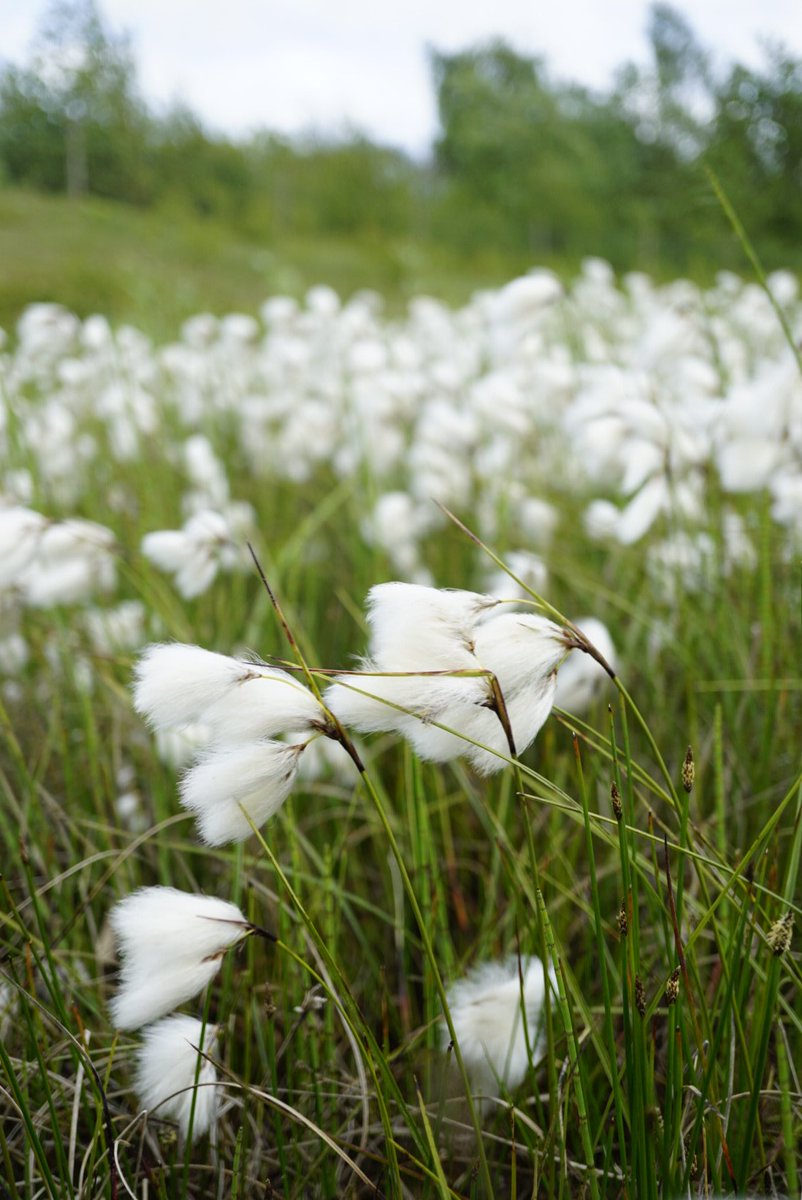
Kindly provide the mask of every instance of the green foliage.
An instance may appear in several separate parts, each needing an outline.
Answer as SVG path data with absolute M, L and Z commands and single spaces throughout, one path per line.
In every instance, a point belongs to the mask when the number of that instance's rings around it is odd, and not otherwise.
M 0 76 L 0 153 L 8 180 L 73 195 L 94 194 L 141 201 L 147 198 L 138 169 L 145 143 L 146 113 L 135 91 L 135 66 L 126 40 L 107 31 L 92 0 L 59 0 L 50 8 L 27 67 L 8 66 Z
M 121 1169 L 132 1189 L 188 1199 L 214 1186 L 242 1197 L 361 1195 L 352 1163 L 388 1196 L 607 1196 L 719 1195 L 731 1190 L 730 1161 L 740 1194 L 781 1192 L 800 1164 L 797 1094 L 783 1104 L 779 1071 L 796 1074 L 801 1042 L 798 954 L 773 957 L 765 935 L 796 904 L 802 825 L 798 770 L 799 679 L 789 679 L 787 629 L 798 630 L 798 586 L 773 535 L 761 546 L 766 565 L 677 602 L 682 641 L 655 659 L 648 649 L 652 621 L 639 548 L 589 559 L 579 522 L 566 519 L 558 550 L 561 579 L 551 598 L 574 611 L 593 606 L 625 631 L 626 690 L 599 703 L 586 723 L 558 715 L 550 721 L 519 772 L 480 781 L 461 768 L 422 764 L 391 739 L 373 740 L 366 777 L 304 784 L 261 837 L 229 851 L 202 850 L 176 806 L 174 772 L 163 766 L 125 697 L 131 663 L 94 655 L 91 697 L 66 673 L 57 691 L 42 689 L 45 667 L 34 657 L 23 679 L 14 722 L 3 713 L 3 796 L 0 829 L 7 850 L 0 932 L 3 977 L 18 1016 L 0 1047 L 4 1087 L 0 1176 L 11 1195 L 112 1196 L 100 1074 Z M 158 1118 L 133 1124 L 132 1037 L 112 1034 L 105 1005 L 113 991 L 104 921 L 113 902 L 139 885 L 159 882 L 230 897 L 282 939 L 274 949 L 252 940 L 226 963 L 209 991 L 209 1009 L 226 1030 L 219 1051 L 230 1101 L 212 1149 L 204 1139 L 187 1152 Z M 522 1091 L 481 1115 L 486 1165 L 435 1044 L 439 975 L 454 979 L 467 963 L 516 950 L 549 952 L 558 975 L 545 1056 Z M 318 663 L 340 664 L 362 635 L 349 616 L 381 568 L 354 534 L 363 496 L 326 515 L 326 479 L 300 493 L 265 488 L 242 475 L 241 486 L 259 507 L 285 612 Z M 168 621 L 168 630 L 226 651 L 239 641 L 281 657 L 289 653 L 256 577 L 222 583 Z M 165 451 L 154 443 L 148 464 L 135 464 L 142 511 L 125 516 L 128 543 L 176 510 L 181 485 Z M 151 823 L 137 835 L 121 828 L 114 807 L 120 762 L 131 763 Z M 443 577 L 457 585 L 475 585 L 481 560 L 451 531 L 437 548 Z M 42 644 L 60 621 L 65 668 L 81 636 L 66 614 L 33 614 L 25 619 L 32 645 Z M 132 561 L 131 589 L 156 609 L 162 586 Z M 775 624 L 761 627 L 761 681 L 754 677 L 755 614 L 763 603 Z M 681 789 L 681 765 L 690 739 L 697 759 L 692 792 Z M 319 531 L 307 542 L 296 534 L 310 514 Z M 614 781 L 623 800 L 618 822 L 608 799 Z M 668 1003 L 665 986 L 679 967 L 678 992 Z
M 499 285 L 528 266 L 525 256 L 504 255 L 475 245 L 468 256 L 441 244 L 426 250 L 417 243 L 378 235 L 340 236 L 302 231 L 277 237 L 254 231 L 252 218 L 242 215 L 242 229 L 233 229 L 225 220 L 188 213 L 180 197 L 158 208 L 142 209 L 89 197 L 76 200 L 9 188 L 0 191 L 0 327 L 11 332 L 24 306 L 42 300 L 59 301 L 83 317 L 100 310 L 116 323 L 128 322 L 161 339 L 176 336 L 182 321 L 202 309 L 219 314 L 237 310 L 256 310 L 268 295 L 276 292 L 301 297 L 307 289 L 325 279 L 345 297 L 365 288 L 380 291 L 391 310 L 399 310 L 411 296 L 426 291 L 452 303 L 465 303 L 477 288 Z
M 664 276 L 740 266 L 739 249 L 727 234 L 706 184 L 702 165 L 710 161 L 772 266 L 802 265 L 802 64 L 775 47 L 760 70 L 737 65 L 720 77 L 686 19 L 666 4 L 654 5 L 650 25 L 653 64 L 644 68 L 623 65 L 611 93 L 604 95 L 551 79 L 544 64 L 499 42 L 430 59 L 441 125 L 432 160 L 416 162 L 355 132 L 333 141 L 310 138 L 294 141 L 263 132 L 242 143 L 208 132 L 192 112 L 179 106 L 161 117 L 151 114 L 137 92 L 135 66 L 127 41 L 108 30 L 91 0 L 64 0 L 53 7 L 26 66 L 7 64 L 0 72 L 0 181 L 50 192 L 86 193 L 224 223 L 238 235 L 280 244 L 286 238 L 352 238 L 386 246 L 388 239 L 418 245 L 423 255 L 445 249 L 456 255 L 496 254 L 528 264 L 533 260 L 573 265 L 590 253 L 606 257 L 617 270 L 642 269 Z

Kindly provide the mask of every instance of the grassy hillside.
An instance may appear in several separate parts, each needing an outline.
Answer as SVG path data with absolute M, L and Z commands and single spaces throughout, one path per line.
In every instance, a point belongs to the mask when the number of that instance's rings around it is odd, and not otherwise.
M 478 252 L 468 260 L 434 247 L 365 239 L 296 239 L 274 244 L 245 236 L 220 223 L 190 216 L 184 211 L 142 210 L 93 198 L 77 201 L 7 189 L 0 192 L 0 326 L 10 331 L 26 304 L 46 300 L 61 302 L 82 316 L 101 311 L 114 323 L 131 322 L 154 336 L 172 336 L 184 318 L 199 311 L 253 310 L 268 294 L 279 292 L 300 296 L 312 284 L 325 281 L 345 296 L 365 287 L 380 290 L 392 307 L 419 292 L 431 292 L 452 303 L 464 302 L 476 288 L 496 285 L 531 265 L 528 261 Z

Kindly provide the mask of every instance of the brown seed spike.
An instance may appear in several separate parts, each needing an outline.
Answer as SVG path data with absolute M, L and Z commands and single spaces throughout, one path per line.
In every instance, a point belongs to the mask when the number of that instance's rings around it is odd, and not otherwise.
M 621 937 L 626 937 L 628 934 L 628 916 L 625 902 L 622 902 L 617 918 L 617 923 Z
M 682 784 L 686 793 L 690 794 L 694 785 L 695 773 L 695 765 L 691 746 L 688 746 L 682 769 Z
M 665 999 L 667 1006 L 671 1006 L 675 1004 L 679 996 L 680 984 L 680 968 L 676 967 L 672 972 L 666 985 L 665 994 Z
M 634 1000 L 636 1009 L 641 1017 L 645 1016 L 647 1007 L 645 989 L 640 977 L 636 973 L 634 985 Z
M 621 821 L 623 816 L 623 807 L 619 790 L 615 782 L 612 782 L 610 791 L 612 807 L 617 821 Z

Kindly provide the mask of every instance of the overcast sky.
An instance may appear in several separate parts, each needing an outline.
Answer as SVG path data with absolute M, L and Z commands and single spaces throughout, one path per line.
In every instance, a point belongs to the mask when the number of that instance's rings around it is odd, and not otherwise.
M 602 89 L 610 84 L 615 67 L 628 60 L 645 62 L 649 0 L 506 0 L 478 3 L 469 0 L 101 0 L 100 7 L 113 30 L 126 30 L 132 35 L 141 89 L 153 105 L 181 98 L 212 128 L 238 135 L 260 127 L 293 134 L 311 129 L 333 133 L 350 124 L 383 141 L 421 153 L 434 136 L 437 118 L 425 47 L 454 51 L 497 35 L 506 39 L 520 52 L 545 56 L 552 75 Z M 781 41 L 802 59 L 802 0 L 697 0 L 686 8 L 699 37 L 721 66 L 734 59 L 754 66 L 763 61 L 760 38 Z M 47 0 L 0 0 L 0 53 L 6 60 L 23 61 L 40 19 L 49 6 Z

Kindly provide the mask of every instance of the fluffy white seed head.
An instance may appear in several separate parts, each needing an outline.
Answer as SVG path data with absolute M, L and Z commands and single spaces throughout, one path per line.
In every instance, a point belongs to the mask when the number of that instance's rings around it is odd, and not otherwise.
M 215 897 L 186 893 L 170 887 L 142 888 L 119 902 L 112 911 L 110 918 L 122 961 L 119 989 L 110 1005 L 114 1023 L 117 1028 L 133 1029 L 162 1016 L 201 991 L 215 975 L 226 950 L 245 935 L 247 928 L 245 917 L 235 905 Z
M 150 646 L 137 664 L 134 697 L 135 706 L 158 731 L 200 723 L 208 728 L 210 738 L 216 742 L 239 742 L 272 736 L 282 732 L 306 731 L 319 727 L 325 717 L 314 695 L 287 672 L 208 651 L 196 646 L 181 644 L 166 644 Z
M 189 600 L 205 592 L 215 578 L 219 568 L 230 569 L 235 561 L 243 561 L 241 553 L 231 556 L 232 542 L 237 540 L 240 532 L 235 519 L 231 524 L 224 515 L 203 507 L 189 519 L 182 530 L 166 530 L 150 532 L 143 539 L 141 544 L 142 554 L 161 569 L 174 574 L 176 586 L 181 595 Z
M 441 720 L 442 714 L 454 705 L 481 704 L 487 695 L 487 685 L 483 678 L 474 676 L 415 674 L 382 674 L 378 664 L 367 660 L 362 665 L 362 673 L 338 676 L 325 695 L 326 704 L 342 723 L 363 732 L 398 731 L 406 735 L 423 721 Z M 474 658 L 470 657 L 459 666 L 452 664 L 452 669 L 479 671 L 479 667 Z
M 135 1086 L 142 1108 L 160 1118 L 175 1118 L 184 1139 L 188 1136 L 199 1053 L 201 1049 L 207 1054 L 212 1053 L 218 1027 L 209 1025 L 204 1030 L 201 1022 L 192 1017 L 177 1015 L 161 1020 L 144 1031 L 142 1044 L 139 1050 Z M 217 1075 L 215 1066 L 201 1058 L 192 1129 L 192 1141 L 209 1131 L 215 1121 L 217 1109 L 216 1083 Z
M 18 576 L 17 583 L 26 605 L 35 608 L 45 608 L 62 604 L 75 604 L 84 601 L 98 591 L 107 592 L 113 588 L 115 581 L 114 563 L 111 559 L 103 561 L 77 555 L 71 558 L 57 558 L 49 562 L 37 558 Z
M 609 676 L 594 658 L 584 652 L 574 651 L 558 671 L 555 701 L 556 705 L 578 715 L 585 713 L 608 683 Z M 617 656 L 611 636 L 605 625 L 596 618 L 584 617 L 575 623 L 611 666 L 613 670 L 617 670 Z
M 431 588 L 420 585 L 397 582 L 375 585 L 368 594 L 368 620 L 371 632 L 370 657 L 384 670 L 423 670 L 454 669 L 473 666 L 471 651 L 474 626 L 479 618 L 499 603 L 495 597 L 467 591 Z
M 43 532 L 39 547 L 39 554 L 42 560 L 49 565 L 72 557 L 102 558 L 113 551 L 115 543 L 114 535 L 108 528 L 95 522 L 77 518 L 71 518 L 60 522 L 48 525 Z
M 47 519 L 39 513 L 22 507 L 13 506 L 0 509 L 0 586 L 5 587 L 13 582 L 20 571 L 29 563 L 36 553 L 38 544 L 42 534 L 47 525 Z
M 134 706 L 155 729 L 168 729 L 199 722 L 204 712 L 218 702 L 231 688 L 247 679 L 260 669 L 251 664 L 192 645 L 173 643 L 149 646 L 135 668 Z
M 497 770 L 505 765 L 504 759 L 497 757 L 493 750 L 510 757 L 509 746 L 497 714 L 479 703 L 456 703 L 447 706 L 436 715 L 437 725 L 419 720 L 405 731 L 418 756 L 428 761 L 447 762 L 461 756 L 467 757 L 474 765 L 481 764 L 482 774 Z M 490 752 L 482 750 L 474 742 L 490 748 Z
M 197 814 L 200 835 L 208 845 L 219 845 L 244 840 L 252 831 L 252 825 L 258 828 L 278 811 L 292 790 L 303 745 L 293 745 L 271 740 L 262 740 L 209 751 L 186 773 L 181 782 L 181 804 Z
M 167 571 L 175 571 L 193 563 L 197 556 L 196 549 L 190 542 L 183 531 L 171 530 L 149 532 L 142 538 L 141 548 L 143 555 L 161 569 Z
M 545 679 L 533 679 L 530 684 L 506 700 L 507 712 L 517 755 L 521 755 L 529 747 L 547 719 L 553 707 L 558 677 L 553 674 Z M 505 766 L 510 755 L 509 746 L 500 721 L 493 712 L 494 723 L 487 728 L 485 736 L 475 736 L 474 740 L 488 747 L 491 752 L 478 746 L 469 745 L 464 752 L 478 774 L 486 775 L 496 772 Z
M 467 592 L 448 592 L 392 582 L 373 589 L 369 595 L 373 658 L 363 663 L 363 675 L 339 676 L 326 694 L 326 702 L 342 723 L 363 732 L 396 731 L 408 738 L 421 758 L 444 763 L 464 754 L 482 774 L 502 768 L 511 751 L 504 728 L 494 707 L 491 674 L 496 676 L 508 709 L 516 750 L 520 753 L 531 743 L 553 705 L 556 668 L 567 651 L 562 630 L 546 618 L 515 612 L 499 612 L 495 598 Z M 471 675 L 430 674 L 426 671 L 471 671 Z M 410 672 L 406 675 L 380 674 L 394 670 Z M 397 629 L 403 635 L 398 643 L 395 639 Z
M 505 1090 L 516 1089 L 525 1078 L 530 1062 L 527 1040 L 531 1051 L 531 1061 L 536 1061 L 543 1049 L 541 1018 L 546 983 L 543 965 L 538 958 L 521 959 L 520 968 L 516 957 L 501 962 L 485 963 L 471 971 L 465 978 L 452 985 L 447 994 L 449 1008 L 461 1051 L 474 1088 L 480 1094 L 495 1097 Z M 441 1044 L 447 1048 L 449 1041 L 448 1030 L 444 1023 L 441 1027 Z
M 233 688 L 229 688 L 220 700 L 203 713 L 203 720 L 210 728 L 215 741 L 220 743 L 251 741 L 286 732 L 306 732 L 323 723 L 324 713 L 314 695 L 288 673 L 280 670 L 260 667 L 256 676 L 245 680 Z
M 477 661 L 495 675 L 503 696 L 517 754 L 522 754 L 530 745 L 546 720 L 553 705 L 557 682 L 556 669 L 566 652 L 562 631 L 551 621 L 535 615 L 507 612 L 494 616 L 477 627 L 475 643 Z M 510 754 L 507 737 L 496 711 L 483 706 L 462 717 L 455 713 L 447 713 L 443 722 L 463 732 L 481 745 L 466 744 L 463 752 L 480 774 L 490 774 L 503 768 Z
M 478 667 L 473 652 L 474 627 L 481 616 L 498 605 L 496 598 L 467 591 L 440 589 L 399 582 L 391 582 L 374 586 L 368 594 L 367 605 L 370 630 L 370 657 L 363 661 L 361 676 L 339 676 L 326 694 L 326 703 L 343 723 L 365 732 L 397 730 L 408 735 L 419 720 L 438 720 L 443 710 L 456 703 L 481 703 L 486 693 L 482 679 L 427 674 L 433 672 L 475 671 Z
M 185 892 L 172 887 L 155 886 L 142 888 L 124 898 L 111 910 L 111 923 L 122 953 L 129 958 L 140 955 L 154 956 L 167 962 L 177 958 L 191 957 L 204 958 L 218 953 L 240 938 L 248 923 L 239 908 L 231 902 L 212 896 Z
M 562 629 L 545 617 L 517 612 L 503 612 L 478 625 L 475 636 L 475 657 L 481 665 L 494 673 L 509 705 L 520 690 L 549 679 L 567 653 Z
M 118 991 L 109 1004 L 114 1027 L 132 1031 L 169 1013 L 200 992 L 210 983 L 220 966 L 220 956 L 209 960 L 187 961 L 176 961 L 170 964 L 149 964 L 145 970 L 129 970 L 122 980 Z

